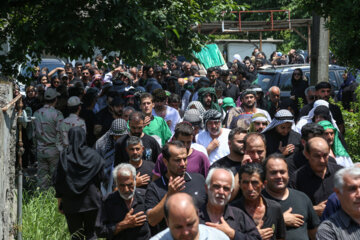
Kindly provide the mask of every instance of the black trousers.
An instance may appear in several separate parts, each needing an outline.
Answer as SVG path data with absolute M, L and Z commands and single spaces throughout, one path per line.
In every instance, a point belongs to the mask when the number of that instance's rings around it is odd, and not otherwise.
M 70 234 L 71 234 L 71 239 L 74 240 L 81 240 L 85 239 L 88 240 L 93 239 L 97 239 L 96 235 L 95 234 L 95 223 L 97 215 L 98 210 L 93 210 L 89 211 L 70 214 L 65 214 Z

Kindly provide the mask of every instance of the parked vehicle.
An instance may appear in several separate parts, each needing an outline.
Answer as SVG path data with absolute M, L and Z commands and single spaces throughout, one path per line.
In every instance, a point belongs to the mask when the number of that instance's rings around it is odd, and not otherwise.
M 49 70 L 50 71 L 58 67 L 63 67 L 65 66 L 65 62 L 63 60 L 56 58 L 43 58 L 39 65 L 40 69 L 44 68 L 42 67 L 47 67 Z M 27 63 L 27 64 L 19 66 L 19 75 L 23 76 L 23 77 L 27 78 L 31 76 L 31 69 L 33 66 L 29 63 Z
M 263 67 L 258 70 L 257 82 L 266 93 L 271 86 L 278 86 L 281 91 L 281 97 L 283 98 L 290 97 L 290 92 L 292 88 L 291 79 L 293 73 L 296 68 L 301 68 L 308 80 L 310 85 L 310 64 L 295 64 L 293 65 L 288 65 L 274 66 L 268 65 Z M 329 83 L 331 84 L 333 92 L 336 94 L 340 87 L 343 82 L 342 74 L 346 71 L 346 67 L 335 65 L 329 65 Z

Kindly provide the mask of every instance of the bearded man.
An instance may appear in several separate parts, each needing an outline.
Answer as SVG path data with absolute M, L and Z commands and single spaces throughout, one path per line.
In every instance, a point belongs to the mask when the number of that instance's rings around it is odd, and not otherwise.
M 145 189 L 136 189 L 136 170 L 131 164 L 125 163 L 121 163 L 113 170 L 113 176 L 117 186 L 118 190 L 108 195 L 108 197 L 104 200 L 96 221 L 96 230 L 97 236 L 115 240 L 119 239 L 146 240 L 150 238 L 150 231 L 145 212 L 145 206 L 143 197 Z
M 260 235 L 252 219 L 244 213 L 241 209 L 228 205 L 232 192 L 234 189 L 234 176 L 231 170 L 223 168 L 212 168 L 209 173 L 206 179 L 206 189 L 208 197 L 208 203 L 201 208 L 199 213 L 200 223 L 204 223 L 208 226 L 213 227 L 224 232 L 230 239 L 245 239 L 250 240 L 261 239 Z

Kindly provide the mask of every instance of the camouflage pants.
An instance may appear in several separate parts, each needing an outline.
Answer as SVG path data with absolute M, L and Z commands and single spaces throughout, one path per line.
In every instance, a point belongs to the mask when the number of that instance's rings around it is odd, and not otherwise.
M 38 185 L 41 189 L 45 190 L 52 186 L 53 185 L 52 181 L 52 177 L 55 170 L 56 169 L 59 158 L 58 156 L 53 156 L 45 158 L 41 157 L 36 158 L 38 159 L 38 170 L 37 175 L 38 181 Z

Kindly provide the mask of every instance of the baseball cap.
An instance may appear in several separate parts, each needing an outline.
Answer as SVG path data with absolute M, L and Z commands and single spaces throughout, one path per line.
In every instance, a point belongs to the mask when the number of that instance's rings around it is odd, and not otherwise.
M 79 97 L 75 96 L 73 96 L 69 98 L 67 102 L 67 106 L 70 107 L 77 106 L 83 103 L 81 102 Z
M 44 95 L 45 100 L 52 100 L 57 97 L 60 96 L 60 93 L 57 92 L 56 89 L 52 88 L 47 88 Z

